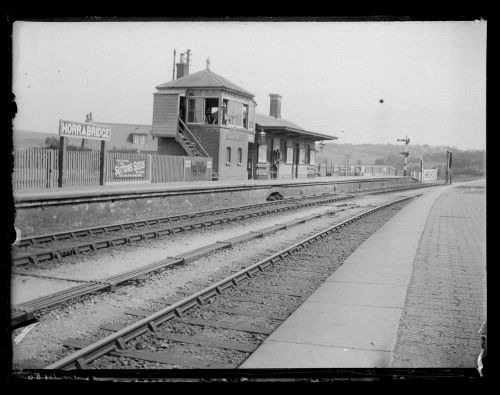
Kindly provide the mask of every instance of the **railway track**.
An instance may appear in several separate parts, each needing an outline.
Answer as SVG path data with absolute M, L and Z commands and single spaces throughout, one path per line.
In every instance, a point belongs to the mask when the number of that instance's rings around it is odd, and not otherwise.
M 52 260 L 60 260 L 68 256 L 92 253 L 102 249 L 125 245 L 150 239 L 231 222 L 239 221 L 271 214 L 339 201 L 354 198 L 354 194 L 343 195 L 335 194 L 316 195 L 299 198 L 292 198 L 258 204 L 203 211 L 158 218 L 110 225 L 29 237 L 20 239 L 12 248 L 12 265 L 19 266 L 41 263 Z M 355 194 L 377 194 L 408 190 L 430 186 L 434 184 L 418 184 L 372 190 L 359 190 Z
M 335 211 L 326 211 L 321 213 L 295 219 L 241 235 L 207 245 L 181 254 L 174 257 L 169 257 L 135 269 L 123 271 L 118 274 L 102 278 L 98 281 L 66 280 L 67 281 L 74 281 L 79 284 L 70 288 L 13 306 L 11 318 L 11 326 L 15 327 L 34 319 L 36 314 L 43 310 L 49 309 L 71 300 L 86 295 L 101 292 L 114 292 L 118 287 L 123 286 L 134 280 L 139 280 L 154 272 L 174 266 L 187 264 L 202 257 L 239 244 L 274 233 L 278 231 L 304 223 L 308 221 L 335 213 Z M 58 277 L 19 272 L 13 269 L 12 274 L 39 277 L 45 279 L 62 279 Z
M 130 361 L 137 361 L 143 369 L 149 364 L 175 368 L 234 368 L 240 365 L 276 327 L 292 313 L 339 265 L 332 262 L 331 251 L 336 246 L 328 239 L 344 228 L 358 221 L 392 207 L 396 209 L 415 196 L 408 196 L 367 210 L 283 249 L 223 279 L 179 300 L 162 300 L 166 307 L 158 311 L 130 310 L 125 312 L 138 321 L 126 326 L 112 324 L 101 327 L 108 335 L 95 342 L 73 339 L 65 340 L 64 345 L 69 350 L 75 350 L 56 362 L 50 364 L 44 369 L 60 369 L 64 370 L 100 368 L 121 368 L 130 366 Z

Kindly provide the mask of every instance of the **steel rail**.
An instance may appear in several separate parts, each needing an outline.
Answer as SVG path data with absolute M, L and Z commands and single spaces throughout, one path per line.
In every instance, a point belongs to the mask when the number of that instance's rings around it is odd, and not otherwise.
M 231 238 L 220 241 L 183 253 L 174 257 L 169 257 L 157 262 L 156 262 L 101 279 L 98 281 L 81 281 L 81 285 L 67 289 L 13 306 L 11 318 L 11 327 L 15 327 L 25 322 L 35 318 L 35 313 L 41 310 L 54 307 L 62 303 L 91 293 L 102 292 L 114 292 L 117 287 L 165 268 L 188 263 L 210 254 L 217 252 L 223 249 L 234 247 L 235 245 L 268 235 L 277 231 L 301 224 L 306 222 L 327 215 L 335 211 L 328 211 L 304 217 L 295 219 Z M 56 279 L 65 280 L 60 278 Z
M 122 222 L 99 226 L 95 227 L 85 228 L 41 235 L 30 236 L 19 239 L 15 246 L 21 248 L 39 244 L 48 243 L 56 241 L 63 241 L 80 237 L 92 236 L 110 232 L 132 229 L 139 227 L 164 223 L 174 222 L 180 220 L 211 215 L 215 215 L 267 206 L 286 204 L 301 200 L 313 199 L 331 195 L 338 195 L 338 193 L 325 193 L 320 195 L 311 195 L 304 197 L 293 197 L 280 200 L 249 205 L 237 206 L 181 214 L 126 222 Z M 368 194 L 377 193 L 381 193 L 432 186 L 431 184 L 421 184 L 419 185 L 412 184 L 408 185 L 357 190 L 351 193 L 364 193 Z M 345 195 L 351 195 L 348 190 Z
M 55 259 L 60 259 L 64 256 L 73 255 L 77 255 L 81 253 L 92 252 L 100 249 L 163 236 L 168 234 L 191 230 L 203 227 L 247 219 L 248 218 L 260 216 L 322 204 L 351 199 L 355 196 L 350 195 L 340 196 L 331 194 L 329 198 L 323 199 L 319 195 L 317 201 L 313 200 L 308 202 L 291 203 L 290 205 L 284 205 L 280 207 L 270 208 L 257 212 L 230 216 L 220 219 L 207 220 L 178 226 L 174 224 L 160 229 L 147 229 L 129 234 L 98 240 L 86 241 L 79 244 L 65 247 L 61 247 L 39 251 L 13 253 L 11 261 L 14 266 L 26 265 L 32 263 L 37 264 L 44 261 Z M 107 236 L 110 234 L 104 233 L 96 236 Z
M 176 222 L 182 220 L 205 216 L 222 214 L 230 212 L 234 212 L 269 206 L 292 203 L 302 200 L 316 199 L 321 197 L 339 195 L 335 193 L 326 193 L 321 195 L 312 195 L 304 197 L 294 197 L 281 200 L 250 205 L 226 207 L 226 208 L 208 210 L 163 217 L 152 218 L 128 222 L 116 223 L 100 226 L 60 232 L 48 234 L 32 236 L 19 239 L 15 246 L 17 249 L 48 243 L 62 241 L 73 240 L 84 237 L 95 236 L 132 229 L 137 229 L 137 227 L 155 226 L 160 224 Z M 352 193 L 373 194 L 387 193 L 395 191 L 412 189 L 425 187 L 434 185 L 412 185 L 410 186 L 400 186 L 387 188 L 373 189 L 364 189 Z M 348 192 L 345 196 L 349 196 Z
M 187 297 L 124 328 L 49 365 L 44 368 L 49 370 L 56 369 L 70 370 L 75 369 L 86 369 L 88 363 L 111 352 L 124 349 L 127 342 L 149 331 L 155 332 L 160 324 L 176 317 L 181 318 L 184 312 L 198 305 L 203 305 L 207 299 L 220 294 L 226 289 L 238 285 L 239 281 L 250 278 L 256 273 L 263 270 L 268 266 L 299 250 L 360 219 L 390 206 L 422 195 L 415 195 L 398 199 L 365 211 L 313 235 L 258 262 L 230 276 Z
M 214 215 L 243 210 L 288 203 L 296 200 L 305 199 L 312 199 L 323 195 L 312 195 L 301 198 L 288 198 L 281 200 L 256 204 L 240 206 L 233 206 L 219 209 L 215 209 L 181 214 L 127 222 L 116 223 L 100 226 L 80 229 L 49 234 L 32 236 L 19 239 L 16 247 L 22 247 L 51 242 L 56 241 L 62 241 L 75 238 L 101 234 L 101 233 L 124 230 L 140 226 L 155 225 L 165 223 L 174 222 L 180 220 L 203 216 Z

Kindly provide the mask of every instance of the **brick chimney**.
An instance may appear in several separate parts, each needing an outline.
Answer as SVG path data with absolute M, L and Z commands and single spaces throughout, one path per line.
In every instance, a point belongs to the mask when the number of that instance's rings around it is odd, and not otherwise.
M 269 115 L 278 119 L 282 118 L 281 117 L 281 100 L 282 96 L 278 94 L 270 94 L 270 111 Z
M 178 79 L 187 76 L 189 73 L 189 67 L 185 57 L 187 55 L 183 52 L 180 56 L 180 61 L 176 65 L 177 70 L 177 74 L 176 79 Z

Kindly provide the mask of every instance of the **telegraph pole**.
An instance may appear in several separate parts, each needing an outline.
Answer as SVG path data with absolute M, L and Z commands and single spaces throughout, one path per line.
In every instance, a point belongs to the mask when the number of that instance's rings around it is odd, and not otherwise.
M 346 169 L 345 174 L 346 176 L 350 175 L 349 162 L 349 158 L 351 154 L 348 150 L 346 153 L 345 151 L 345 165 Z
M 407 159 L 409 155 L 408 149 L 408 145 L 410 141 L 410 140 L 406 135 L 405 139 L 397 139 L 397 141 L 404 142 L 405 144 L 405 152 L 400 152 L 400 154 L 404 156 L 405 160 L 404 165 L 404 176 L 407 176 Z
M 452 152 L 448 150 L 445 152 L 447 153 L 446 166 L 446 184 L 447 184 L 449 180 L 449 184 L 452 184 L 451 168 L 452 162 Z

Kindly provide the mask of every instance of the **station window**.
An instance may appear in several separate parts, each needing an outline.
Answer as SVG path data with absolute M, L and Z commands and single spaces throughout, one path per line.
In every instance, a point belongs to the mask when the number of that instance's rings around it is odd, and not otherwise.
M 248 121 L 249 109 L 248 105 L 243 105 L 243 127 L 248 129 Z
M 281 163 L 286 163 L 287 161 L 287 152 L 286 141 L 285 139 L 281 139 L 280 142 L 280 148 L 281 156 L 283 156 L 279 159 L 281 159 Z
M 306 145 L 305 152 L 305 164 L 310 164 L 310 145 Z
M 219 121 L 218 122 L 219 114 L 219 99 L 217 98 L 206 98 L 205 101 L 205 123 L 209 124 L 213 124 L 217 125 Z
M 240 164 L 241 166 L 243 157 L 243 152 L 242 148 L 238 148 L 238 164 Z
M 305 150 L 306 152 L 305 148 L 300 148 L 299 153 L 299 164 L 305 164 Z
M 188 103 L 188 122 L 191 123 L 204 123 L 204 119 L 203 110 L 204 99 L 202 98 L 189 98 Z
M 227 110 L 228 112 L 228 101 L 227 99 L 223 99 L 222 110 L 222 123 L 223 125 L 227 125 L 228 119 Z
M 146 145 L 147 141 L 147 135 L 145 134 L 132 134 L 133 144 L 142 145 Z
M 294 153 L 294 149 L 293 146 L 288 146 L 287 144 L 286 159 L 286 163 L 288 164 L 292 164 L 293 162 Z
M 254 130 L 255 128 L 255 108 L 252 104 L 249 108 L 249 123 L 248 127 L 250 130 Z
M 248 125 L 248 106 L 243 104 L 239 102 L 226 99 L 223 99 L 222 112 L 223 117 L 222 120 L 222 124 L 230 126 L 243 127 L 245 123 Z M 245 105 L 247 109 L 245 110 Z
M 226 150 L 226 163 L 228 166 L 231 162 L 231 147 L 227 147 Z
M 316 152 L 314 148 L 311 148 L 310 151 L 310 160 L 309 164 L 311 165 L 315 165 L 315 154 Z

